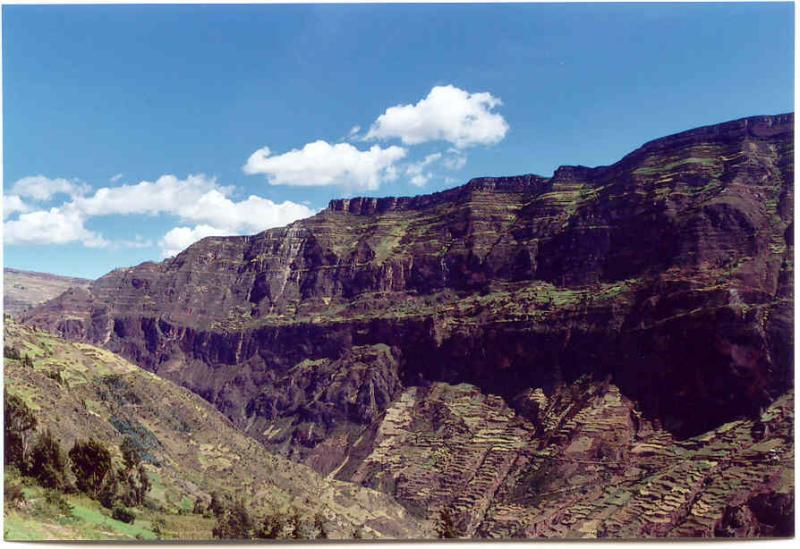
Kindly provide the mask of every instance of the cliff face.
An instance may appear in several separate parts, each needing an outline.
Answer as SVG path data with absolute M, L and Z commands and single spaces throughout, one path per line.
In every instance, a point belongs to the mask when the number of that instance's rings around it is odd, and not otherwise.
M 317 216 L 249 237 L 207 238 L 166 262 L 113 271 L 84 290 L 74 289 L 24 315 L 24 321 L 73 338 L 97 343 L 197 392 L 230 417 L 238 427 L 275 450 L 310 464 L 320 471 L 368 483 L 371 475 L 354 464 L 374 450 L 356 442 L 374 439 L 375 430 L 409 390 L 426 392 L 431 383 L 472 384 L 483 398 L 498 398 L 539 436 L 535 416 L 520 398 L 535 388 L 550 397 L 581 379 L 609 380 L 653 428 L 677 440 L 687 439 L 739 418 L 754 417 L 792 386 L 793 160 L 793 115 L 748 118 L 654 140 L 607 168 L 560 167 L 551 178 L 532 176 L 476 179 L 461 187 L 420 197 L 336 200 Z M 425 405 L 414 416 L 430 418 L 434 407 Z M 397 488 L 381 480 L 387 492 Z

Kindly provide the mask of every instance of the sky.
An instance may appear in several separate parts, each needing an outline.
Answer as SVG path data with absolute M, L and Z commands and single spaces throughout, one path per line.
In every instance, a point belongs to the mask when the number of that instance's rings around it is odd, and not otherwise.
M 314 214 L 335 197 L 416 195 L 460 185 L 475 177 L 533 173 L 548 176 L 561 164 L 609 165 L 648 140 L 691 128 L 752 115 L 793 112 L 794 15 L 791 3 L 743 4 L 679 4 L 674 4 L 130 6 L 3 6 L 3 152 L 4 266 L 94 279 L 113 269 L 170 257 L 201 237 L 220 234 L 251 234 Z

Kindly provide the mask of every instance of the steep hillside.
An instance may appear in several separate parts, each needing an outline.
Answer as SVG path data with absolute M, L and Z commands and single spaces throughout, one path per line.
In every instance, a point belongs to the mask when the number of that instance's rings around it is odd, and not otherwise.
M 5 359 L 5 390 L 20 397 L 35 411 L 40 424 L 58 434 L 65 451 L 77 440 L 92 436 L 117 448 L 124 435 L 132 436 L 142 449 L 153 484 L 153 500 L 165 510 L 153 515 L 166 518 L 190 509 L 198 497 L 208 502 L 212 491 L 244 498 L 255 511 L 280 510 L 289 506 L 325 514 L 332 537 L 350 538 L 359 527 L 366 536 L 401 538 L 425 536 L 426 530 L 401 507 L 385 495 L 342 482 L 323 479 L 307 467 L 273 456 L 257 443 L 240 433 L 214 408 L 192 393 L 135 366 L 107 351 L 82 343 L 71 343 L 54 336 L 7 322 L 5 329 L 5 345 L 33 358 L 33 367 L 26 367 L 21 360 Z M 192 525 L 197 531 L 188 534 L 197 539 L 211 539 L 212 520 Z M 187 532 L 170 532 L 168 526 L 163 533 L 166 537 L 185 537 Z M 48 533 L 60 539 L 71 539 L 69 534 L 59 536 L 57 529 Z M 12 514 L 6 521 L 22 520 Z M 176 529 L 182 522 L 176 518 Z
M 118 352 L 144 368 L 193 390 L 222 411 L 237 427 L 275 451 L 343 480 L 352 480 L 391 493 L 417 514 L 436 519 L 443 512 L 469 535 L 578 535 L 535 503 L 576 513 L 577 499 L 536 499 L 544 475 L 548 493 L 567 494 L 576 478 L 605 491 L 598 479 L 626 479 L 631 517 L 638 512 L 644 474 L 684 475 L 670 459 L 692 454 L 697 436 L 715 438 L 728 425 L 758 425 L 763 410 L 780 404 L 792 388 L 793 164 L 793 115 L 745 118 L 652 141 L 609 167 L 560 167 L 552 177 L 527 176 L 477 179 L 455 189 L 421 197 L 335 200 L 317 216 L 249 237 L 207 238 L 167 261 L 113 271 L 85 289 L 75 289 L 23 315 L 23 322 Z M 777 494 L 771 468 L 754 489 L 720 489 L 717 503 L 708 503 L 710 523 L 681 529 L 702 491 L 694 484 L 677 487 L 686 497 L 645 527 L 629 517 L 616 526 L 604 503 L 586 503 L 582 532 L 618 536 L 714 533 L 727 508 L 761 489 Z M 573 400 L 559 414 L 593 413 L 592 394 L 611 394 L 621 421 L 603 441 L 582 440 L 569 426 L 557 441 L 548 426 L 564 419 L 542 411 L 543 403 L 562 402 L 568 393 Z M 405 455 L 406 436 L 419 443 L 441 435 L 459 450 Z M 722 468 L 692 471 L 703 482 L 734 482 L 733 453 Z M 641 444 L 667 447 L 668 458 L 627 460 Z M 559 465 L 588 453 L 601 469 L 589 471 Z M 607 471 L 614 460 L 631 464 L 617 473 Z M 727 453 L 738 451 L 739 441 L 727 440 Z M 783 440 L 781 453 L 791 452 L 791 440 Z M 446 404 L 452 397 L 466 404 L 454 408 Z M 432 476 L 420 463 L 434 463 Z M 766 535 L 767 526 L 746 535 Z M 579 448 L 559 458 L 574 442 Z
M 6 314 L 16 315 L 34 306 L 56 297 L 71 287 L 81 288 L 87 288 L 91 281 L 86 279 L 60 276 L 44 273 L 31 272 L 8 268 L 4 268 L 3 272 L 4 282 L 4 310 Z

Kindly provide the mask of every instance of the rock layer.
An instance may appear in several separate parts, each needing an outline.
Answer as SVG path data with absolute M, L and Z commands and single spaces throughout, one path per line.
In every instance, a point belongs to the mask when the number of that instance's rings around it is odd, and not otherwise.
M 476 508 L 457 522 L 463 532 L 478 535 L 566 535 L 575 529 L 556 527 L 542 515 L 506 528 L 474 494 L 505 493 L 502 477 L 482 477 L 480 461 L 497 471 L 520 471 L 522 454 L 502 449 L 542 445 L 546 428 L 529 393 L 536 389 L 549 400 L 584 379 L 613 385 L 641 423 L 675 447 L 736 420 L 757 421 L 763 410 L 792 388 L 793 162 L 793 115 L 752 117 L 654 140 L 609 167 L 560 167 L 550 179 L 533 175 L 476 179 L 461 187 L 414 198 L 361 198 L 337 200 L 317 216 L 249 237 L 213 237 L 202 240 L 170 260 L 111 272 L 85 290 L 74 289 L 24 315 L 24 321 L 71 338 L 98 343 L 200 394 L 266 447 L 307 463 L 324 473 L 380 487 L 421 511 Z M 497 428 L 498 449 L 465 451 L 450 475 L 440 469 L 442 482 L 375 472 L 369 464 L 399 457 L 380 453 L 381 444 L 393 446 L 391 417 L 407 405 L 425 426 L 451 413 L 447 386 L 472 385 L 467 408 Z M 681 521 L 673 508 L 648 527 L 582 526 L 584 532 L 619 536 L 671 534 Z M 758 516 L 761 500 L 735 501 L 717 533 L 753 532 L 736 526 Z M 605 446 L 630 453 L 637 428 L 625 426 Z M 453 434 L 455 443 L 483 438 L 466 420 Z M 440 495 L 418 499 L 414 481 Z M 443 495 L 441 490 L 462 494 L 464 504 Z

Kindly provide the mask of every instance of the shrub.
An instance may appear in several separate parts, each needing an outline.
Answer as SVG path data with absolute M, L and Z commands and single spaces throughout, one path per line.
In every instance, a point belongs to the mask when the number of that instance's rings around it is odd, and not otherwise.
M 4 392 L 4 464 L 9 465 L 16 465 L 23 474 L 27 472 L 29 448 L 34 431 L 37 425 L 37 421 L 32 411 L 20 397 Z
M 327 533 L 324 527 L 324 517 L 318 513 L 312 517 L 304 516 L 295 510 L 289 513 L 272 513 L 265 516 L 255 533 L 255 537 L 262 539 L 277 539 L 281 540 L 292 539 L 327 539 Z
M 4 346 L 4 355 L 3 353 L 4 358 L 20 360 L 20 355 L 19 351 L 16 347 L 10 346 Z
M 166 527 L 166 521 L 161 517 L 153 519 L 152 524 L 152 531 L 160 538 L 161 535 Z
M 22 488 L 18 483 L 5 482 L 4 487 L 4 498 L 5 504 L 15 507 L 22 507 L 27 501 Z
M 289 516 L 281 513 L 270 513 L 265 516 L 255 533 L 255 537 L 262 539 L 291 539 L 294 530 L 289 531 Z
M 130 436 L 125 436 L 120 446 L 124 464 L 127 469 L 132 469 L 136 467 L 140 464 L 142 458 L 139 449 L 137 445 Z
M 134 523 L 136 516 L 133 511 L 125 507 L 121 506 L 114 506 L 112 513 L 112 518 L 130 524 Z
M 64 379 L 60 369 L 53 370 L 49 370 L 45 372 L 45 375 L 60 385 L 64 386 Z
M 54 490 L 47 490 L 45 494 L 45 500 L 50 506 L 55 508 L 58 512 L 60 514 L 68 517 L 72 515 L 73 508 L 60 491 Z
M 193 514 L 198 514 L 202 515 L 206 513 L 207 507 L 202 497 L 198 496 L 195 501 L 192 511 Z
M 213 491 L 211 494 L 211 500 L 208 508 L 215 517 L 220 517 L 225 512 L 227 507 L 217 492 Z
M 144 502 L 146 493 L 150 488 L 150 482 L 144 468 L 140 467 L 138 471 L 122 470 L 118 471 L 118 489 L 116 493 L 125 505 L 132 506 L 141 506 Z
M 65 473 L 65 457 L 59 442 L 52 434 L 49 429 L 40 433 L 34 446 L 31 452 L 30 474 L 43 486 L 48 488 L 61 489 L 65 486 L 66 482 Z
M 233 505 L 226 509 L 224 513 L 218 515 L 216 523 L 212 530 L 213 536 L 218 539 L 233 539 L 237 540 L 248 539 L 252 538 L 253 522 L 244 504 L 241 500 L 237 500 Z
M 112 470 L 111 454 L 104 444 L 90 437 L 87 441 L 76 441 L 69 453 L 69 457 L 71 461 L 71 467 L 76 479 L 77 488 L 93 497 L 97 497 L 104 485 L 108 488 L 106 480 Z

